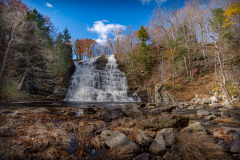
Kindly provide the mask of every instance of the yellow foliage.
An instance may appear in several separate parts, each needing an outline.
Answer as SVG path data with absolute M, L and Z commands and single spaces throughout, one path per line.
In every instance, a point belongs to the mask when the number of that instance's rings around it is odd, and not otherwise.
M 229 8 L 228 7 L 224 13 L 225 17 L 226 15 L 225 23 L 224 27 L 226 27 L 232 24 L 237 23 L 237 21 L 232 19 L 234 18 L 238 15 L 240 15 L 240 3 L 236 3 L 238 4 L 232 4 Z
M 172 54 L 173 52 L 173 57 L 176 57 L 174 56 L 178 54 L 178 49 L 176 48 L 177 49 L 172 49 L 172 51 L 171 53 L 171 49 L 169 49 L 166 51 L 166 55 L 165 56 L 168 60 L 169 63 L 173 63 Z

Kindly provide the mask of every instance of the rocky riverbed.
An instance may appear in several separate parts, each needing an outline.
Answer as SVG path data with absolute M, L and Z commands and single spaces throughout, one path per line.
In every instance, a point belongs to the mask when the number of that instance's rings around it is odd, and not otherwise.
M 200 104 L 196 103 L 182 102 L 174 104 L 156 103 L 147 103 L 138 104 L 134 103 L 118 104 L 101 104 L 89 105 L 79 104 L 64 105 L 60 102 L 53 102 L 55 103 L 37 105 L 29 103 L 24 105 L 16 104 L 12 107 L 3 104 L 0 113 L 0 159 L 78 159 L 101 160 L 111 159 L 120 160 L 124 159 L 147 160 L 159 160 L 204 159 L 240 159 L 240 109 L 236 107 L 218 103 L 209 104 L 207 103 Z

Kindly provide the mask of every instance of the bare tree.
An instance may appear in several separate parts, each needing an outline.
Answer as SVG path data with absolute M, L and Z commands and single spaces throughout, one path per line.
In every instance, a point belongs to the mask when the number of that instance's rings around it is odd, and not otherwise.
M 1 67 L 0 78 L 2 77 L 3 71 L 5 67 L 6 61 L 9 51 L 13 44 L 14 43 L 16 44 L 18 41 L 18 37 L 21 33 L 24 27 L 25 23 L 24 16 L 19 12 L 11 10 L 6 6 L 2 9 L 1 16 L 2 17 L 1 20 L 2 20 L 0 23 L 2 23 L 4 29 L 7 30 L 8 34 L 7 40 L 8 39 L 7 47 L 5 51 L 2 68 Z

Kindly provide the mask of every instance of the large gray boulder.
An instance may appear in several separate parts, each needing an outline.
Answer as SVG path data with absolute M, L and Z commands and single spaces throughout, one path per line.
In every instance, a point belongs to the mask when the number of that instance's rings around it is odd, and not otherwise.
M 162 134 L 164 138 L 165 142 L 165 145 L 168 146 L 173 146 L 175 143 L 177 139 L 176 140 L 176 136 L 175 136 L 178 131 L 176 128 L 166 128 L 162 130 L 157 134 L 157 135 L 155 139 L 158 143 L 159 143 L 157 140 L 157 138 L 158 134 Z
M 155 114 L 159 114 L 163 112 L 170 112 L 177 107 L 174 106 L 166 106 L 157 108 L 151 110 L 150 113 Z
M 183 128 L 187 126 L 188 126 L 189 121 L 189 117 L 177 116 L 167 116 L 169 117 L 164 117 L 152 119 L 153 120 L 148 121 L 142 125 L 142 128 L 145 129 L 149 130 L 156 131 L 166 128 Z
M 228 144 L 230 152 L 235 152 L 240 153 L 240 140 L 237 140 L 229 142 L 229 146 Z
M 209 108 L 216 109 L 223 108 L 223 105 L 220 103 L 216 103 L 208 105 L 211 107 Z
M 140 131 L 137 135 L 137 139 L 140 145 L 144 146 L 148 146 L 147 147 L 151 145 L 152 141 L 152 137 L 150 135 L 143 131 Z
M 164 135 L 162 133 L 158 133 L 155 138 L 155 140 L 158 144 L 162 144 L 162 145 L 166 146 L 165 139 Z
M 179 101 L 178 106 L 180 109 L 182 108 L 185 108 L 189 106 L 190 106 L 188 102 L 180 102 Z
M 209 114 L 209 112 L 205 110 L 198 110 L 197 113 L 198 116 L 208 116 Z
M 212 104 L 213 103 L 218 103 L 219 100 L 218 99 L 216 96 L 213 96 L 210 98 Z
M 171 149 L 171 153 L 169 153 L 167 152 L 165 156 L 165 160 L 182 160 L 183 153 L 184 151 L 182 146 L 178 144 L 176 144 L 172 146 Z
M 110 149 L 120 148 L 121 150 L 121 152 L 123 155 L 125 151 L 125 154 L 130 154 L 132 158 L 133 157 L 136 157 L 140 152 L 140 148 L 136 143 L 131 140 L 124 134 L 118 131 L 115 132 L 105 140 L 106 145 L 110 147 Z
M 210 104 L 210 100 L 206 98 L 203 98 L 202 100 L 202 104 Z
M 166 146 L 164 144 L 160 144 L 156 142 L 153 142 L 150 147 L 149 150 L 149 152 L 155 155 L 163 156 L 165 154 L 166 150 Z
M 121 109 L 117 108 L 116 109 L 108 110 L 103 112 L 101 115 L 103 118 L 112 118 L 113 119 L 121 117 L 123 114 L 124 116 L 124 113 Z
M 195 122 L 195 123 L 189 125 L 187 128 L 193 132 L 202 132 L 206 131 L 206 127 L 204 126 L 199 122 Z

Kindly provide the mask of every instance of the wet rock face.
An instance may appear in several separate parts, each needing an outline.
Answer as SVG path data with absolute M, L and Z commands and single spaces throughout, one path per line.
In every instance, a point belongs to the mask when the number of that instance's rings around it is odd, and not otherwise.
M 142 125 L 143 129 L 147 129 L 152 131 L 156 131 L 164 128 L 183 128 L 187 126 L 188 126 L 189 120 L 189 118 L 188 117 L 178 116 L 170 116 L 168 117 L 155 118 L 155 119 L 149 121 Z
M 101 70 L 105 69 L 106 65 L 108 61 L 107 57 L 106 59 L 105 56 L 101 56 L 98 58 L 97 59 L 95 63 L 96 65 L 96 69 Z

